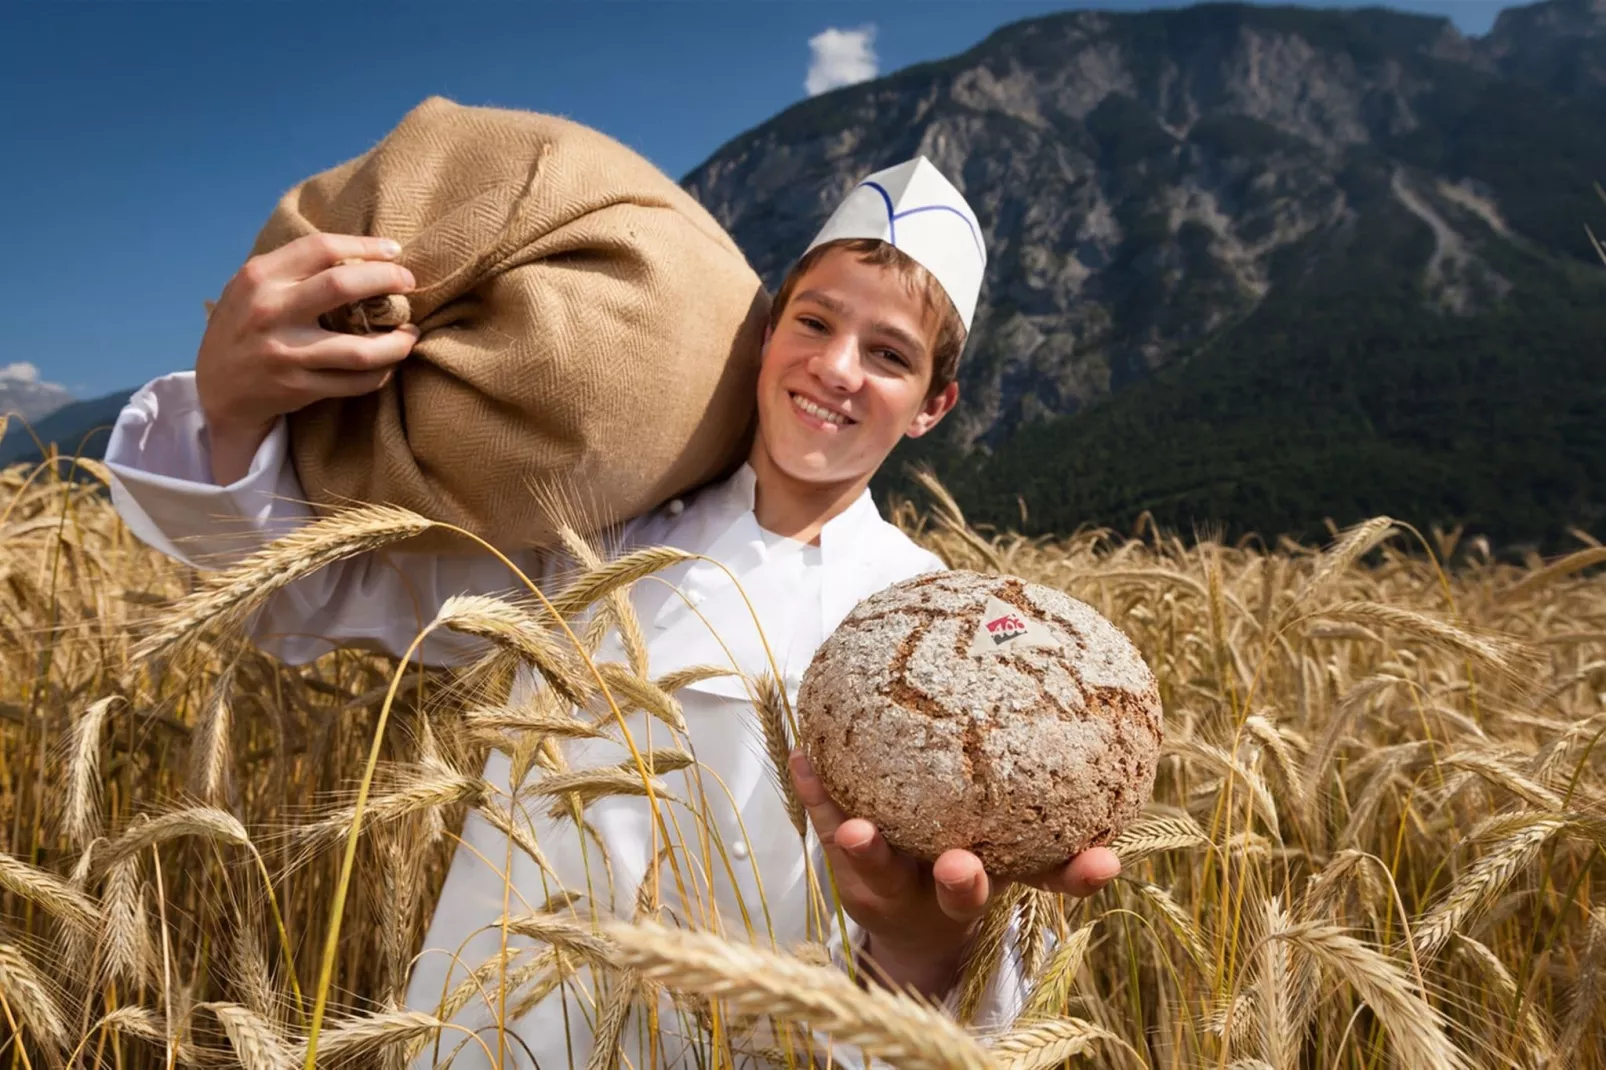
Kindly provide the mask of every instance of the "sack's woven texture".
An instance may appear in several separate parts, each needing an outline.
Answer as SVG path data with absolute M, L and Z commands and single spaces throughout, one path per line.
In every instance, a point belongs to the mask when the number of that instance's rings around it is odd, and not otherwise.
M 745 456 L 753 432 L 755 383 L 770 298 L 736 244 L 705 209 L 648 161 L 609 137 L 569 120 L 530 112 L 466 106 L 431 97 L 366 154 L 302 182 L 283 197 L 255 243 L 258 254 L 317 231 L 390 237 L 403 245 L 401 261 L 418 280 L 413 294 L 368 302 L 325 320 L 336 329 L 368 330 L 410 321 L 422 332 L 412 354 L 383 389 L 363 397 L 320 401 L 289 420 L 294 464 L 313 506 L 324 513 L 356 502 L 396 504 L 473 532 L 503 549 L 552 546 L 554 494 L 591 530 L 637 514 L 733 470 Z M 408 549 L 464 548 L 462 541 L 443 535 L 413 540 Z

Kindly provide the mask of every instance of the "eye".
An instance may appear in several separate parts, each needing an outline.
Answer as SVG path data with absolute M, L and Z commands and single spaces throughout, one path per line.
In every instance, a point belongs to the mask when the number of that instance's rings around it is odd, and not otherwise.
M 877 356 L 900 367 L 906 368 L 910 367 L 910 363 L 904 355 L 898 351 L 893 349 L 882 348 L 874 351 Z
M 826 330 L 826 326 L 823 321 L 815 317 L 805 314 L 798 316 L 798 322 L 807 329 L 814 331 L 822 331 Z

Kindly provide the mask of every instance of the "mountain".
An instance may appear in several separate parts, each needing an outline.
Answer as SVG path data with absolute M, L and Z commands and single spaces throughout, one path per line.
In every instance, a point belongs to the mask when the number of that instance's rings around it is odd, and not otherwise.
M 1487 37 L 1479 42 L 1477 54 L 1493 71 L 1595 104 L 1606 104 L 1606 0 L 1558 0 L 1501 12 Z
M 133 390 L 124 390 L 92 399 L 72 402 L 31 423 L 32 432 L 14 422 L 0 439 L 0 466 L 22 462 L 35 463 L 42 457 L 35 441 L 56 445 L 64 457 L 82 456 L 97 459 L 103 458 L 111 427 Z
M 65 387 L 40 380 L 37 368 L 29 363 L 20 362 L 0 366 L 0 418 L 6 415 L 35 422 L 74 400 L 71 394 Z
M 1502 544 L 1556 544 L 1574 524 L 1606 534 L 1606 383 L 1599 341 L 1606 332 L 1606 276 L 1583 228 L 1606 222 L 1593 182 L 1606 179 L 1606 106 L 1595 60 L 1606 22 L 1600 1 L 1558 0 L 1506 12 L 1485 39 L 1464 38 L 1448 20 L 1387 11 L 1209 5 L 1137 14 L 1070 12 L 1004 27 L 964 54 L 807 100 L 728 143 L 682 181 L 728 228 L 772 285 L 859 175 L 922 153 L 963 188 L 986 230 L 990 266 L 963 368 L 961 407 L 930 438 L 900 447 L 899 460 L 933 462 L 975 521 L 1050 533 L 1089 524 L 1129 527 L 1145 512 L 1172 528 L 1322 538 L 1324 517 L 1342 524 L 1382 512 L 1421 524 L 1463 525 Z M 882 493 L 907 486 L 896 474 L 877 482 Z

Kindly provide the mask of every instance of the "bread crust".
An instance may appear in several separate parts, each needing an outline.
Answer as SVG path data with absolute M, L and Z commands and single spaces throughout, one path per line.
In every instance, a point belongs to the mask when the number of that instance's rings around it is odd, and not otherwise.
M 1089 606 L 1061 592 L 1008 576 L 949 570 L 888 587 L 858 605 L 820 648 L 805 675 L 798 700 L 801 741 L 827 790 L 848 813 L 873 821 L 894 847 L 929 861 L 951 848 L 969 848 L 998 878 L 1019 878 L 1051 869 L 1090 846 L 1107 843 L 1135 818 L 1151 795 L 1162 738 L 1162 709 L 1155 677 L 1127 636 Z M 1013 609 L 1003 628 L 1033 627 L 1034 643 L 1006 637 L 988 643 L 989 606 Z

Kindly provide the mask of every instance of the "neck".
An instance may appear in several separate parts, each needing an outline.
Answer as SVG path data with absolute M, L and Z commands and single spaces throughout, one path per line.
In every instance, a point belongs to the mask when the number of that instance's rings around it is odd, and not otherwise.
M 843 482 L 818 483 L 799 480 L 782 471 L 769 455 L 760 438 L 754 444 L 749 462 L 755 473 L 755 518 L 760 527 L 777 535 L 817 545 L 824 525 L 851 507 L 868 485 L 869 477 Z

